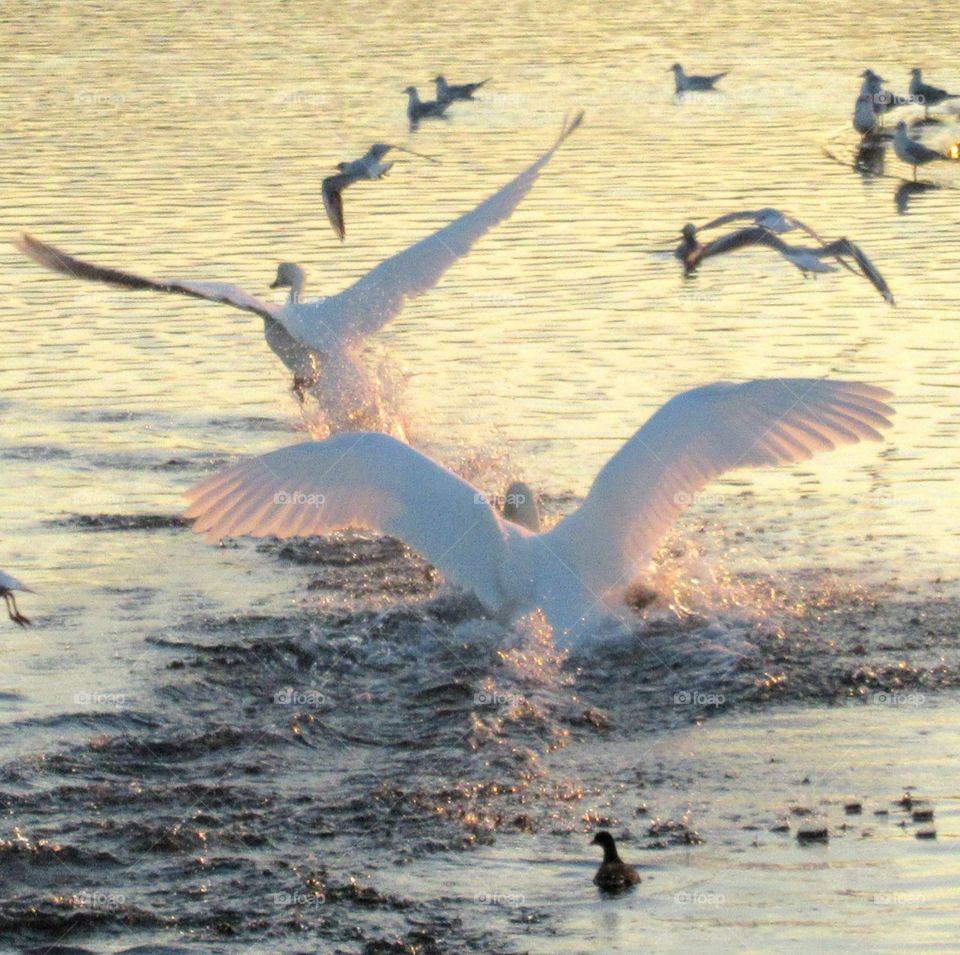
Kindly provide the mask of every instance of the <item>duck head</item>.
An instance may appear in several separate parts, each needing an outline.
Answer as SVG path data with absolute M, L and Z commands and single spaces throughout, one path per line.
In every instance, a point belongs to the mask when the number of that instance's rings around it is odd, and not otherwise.
M 601 830 L 596 833 L 590 844 L 593 845 L 600 845 L 604 851 L 604 862 L 610 862 L 619 861 L 619 858 L 614 840 L 609 831 Z

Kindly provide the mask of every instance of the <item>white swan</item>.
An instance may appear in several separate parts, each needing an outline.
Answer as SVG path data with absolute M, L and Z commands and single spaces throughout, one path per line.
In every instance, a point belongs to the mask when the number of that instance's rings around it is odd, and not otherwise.
M 476 241 L 513 213 L 559 147 L 583 120 L 582 111 L 564 128 L 554 145 L 530 166 L 479 205 L 431 235 L 384 261 L 341 293 L 311 301 L 301 301 L 306 278 L 304 270 L 294 263 L 280 264 L 272 288 L 290 287 L 289 297 L 284 305 L 266 302 L 228 283 L 172 279 L 158 280 L 81 261 L 26 234 L 16 239 L 17 248 L 40 264 L 58 273 L 135 290 L 145 289 L 185 295 L 221 303 L 259 315 L 264 320 L 266 342 L 294 376 L 294 389 L 301 398 L 306 388 L 317 398 L 331 431 L 391 429 L 394 422 L 360 356 L 363 342 L 401 312 L 406 301 L 433 288 L 453 264 L 468 253 Z
M 382 433 L 342 434 L 323 441 L 290 446 L 241 463 L 189 490 L 186 516 L 213 541 L 232 535 L 292 537 L 321 534 L 352 526 L 396 536 L 433 563 L 451 583 L 473 590 L 489 611 L 505 623 L 536 609 L 544 611 L 560 647 L 572 647 L 617 601 L 649 564 L 662 537 L 700 489 L 715 477 L 733 468 L 802 461 L 821 451 L 867 439 L 879 440 L 893 410 L 882 401 L 890 392 L 867 384 L 816 379 L 774 379 L 708 385 L 677 395 L 660 408 L 602 469 L 580 508 L 543 534 L 503 519 L 479 490 L 412 448 Z
M 30 619 L 21 613 L 17 607 L 14 591 L 33 593 L 35 592 L 17 579 L 0 570 L 0 595 L 6 604 L 9 616 L 11 620 L 21 626 L 25 626 L 31 623 Z

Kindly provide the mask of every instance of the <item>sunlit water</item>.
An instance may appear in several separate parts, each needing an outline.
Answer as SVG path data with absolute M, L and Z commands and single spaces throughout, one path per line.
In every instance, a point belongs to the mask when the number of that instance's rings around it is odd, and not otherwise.
M 517 473 L 541 487 L 553 512 L 574 507 L 603 461 L 672 393 L 713 379 L 777 375 L 847 376 L 891 387 L 899 414 L 884 443 L 845 450 L 793 469 L 731 475 L 696 503 L 671 539 L 635 642 L 563 664 L 533 623 L 507 635 L 392 544 L 353 539 L 293 548 L 245 543 L 212 549 L 174 521 L 184 489 L 225 462 L 301 439 L 305 425 L 256 319 L 230 309 L 68 282 L 0 247 L 0 319 L 3 323 L 0 565 L 41 591 L 20 601 L 35 628 L 3 627 L 0 686 L 4 762 L 0 929 L 13 945 L 121 950 L 138 944 L 273 951 L 638 951 L 685 951 L 698 943 L 718 952 L 903 947 L 949 951 L 958 794 L 945 767 L 956 758 L 958 441 L 958 166 L 928 167 L 922 177 L 940 186 L 896 202 L 907 169 L 889 154 L 882 177 L 851 170 L 857 141 L 849 120 L 860 71 L 869 64 L 902 93 L 915 64 L 935 83 L 959 89 L 958 29 L 945 8 L 873 3 L 860 9 L 732 2 L 704 13 L 691 5 L 488 4 L 336 4 L 323 9 L 257 1 L 222 15 L 191 4 L 9 5 L 1 13 L 0 106 L 6 119 L 0 233 L 29 230 L 84 257 L 157 275 L 228 279 L 264 296 L 278 260 L 299 260 L 316 295 L 335 290 L 482 199 L 545 150 L 571 109 L 588 115 L 517 212 L 370 346 L 407 378 L 403 410 L 418 443 L 495 494 Z M 670 254 L 682 223 L 765 204 L 788 209 L 828 237 L 854 237 L 883 271 L 899 303 L 891 310 L 866 282 L 844 273 L 808 280 L 763 250 L 709 263 L 685 282 Z M 387 179 L 347 193 L 347 243 L 339 245 L 321 211 L 319 179 L 377 139 L 405 144 L 443 160 L 438 166 L 403 157 Z M 495 77 L 475 103 L 455 106 L 450 121 L 406 131 L 402 88 L 414 81 L 426 95 L 439 68 L 452 80 Z M 600 824 L 618 833 L 645 881 L 630 897 L 600 901 L 589 882 L 597 857 L 585 843 Z M 668 66 L 678 58 L 690 70 L 731 70 L 718 95 L 674 103 Z M 936 801 L 937 841 L 919 840 L 891 804 L 910 785 Z M 828 846 L 798 846 L 793 806 L 824 815 L 833 835 Z M 939 147 L 960 138 L 952 114 L 922 135 Z M 853 828 L 841 805 L 852 796 L 864 801 Z M 789 833 L 768 832 L 785 815 Z

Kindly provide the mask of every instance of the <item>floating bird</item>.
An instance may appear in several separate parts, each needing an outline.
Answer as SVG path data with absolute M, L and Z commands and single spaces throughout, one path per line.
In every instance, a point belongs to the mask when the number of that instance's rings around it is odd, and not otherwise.
M 617 893 L 642 880 L 634 867 L 622 861 L 618 853 L 615 842 L 611 834 L 604 829 L 595 834 L 591 844 L 603 846 L 604 858 L 595 875 L 593 881 L 601 890 L 610 893 Z
M 10 619 L 21 626 L 31 625 L 30 619 L 18 611 L 14 591 L 33 593 L 35 592 L 17 579 L 0 570 L 0 596 L 5 601 Z
M 422 118 L 444 118 L 444 114 L 451 102 L 450 100 L 420 101 L 416 87 L 408 86 L 404 91 L 408 96 L 407 114 L 411 130 L 415 130 Z
M 905 163 L 913 166 L 913 182 L 917 181 L 917 167 L 933 161 L 947 160 L 947 156 L 910 137 L 907 126 L 905 121 L 899 121 L 897 125 L 893 142 L 895 154 Z
M 675 520 L 708 482 L 732 469 L 798 462 L 839 445 L 879 439 L 893 411 L 883 401 L 890 393 L 867 384 L 819 379 L 771 379 L 708 385 L 674 396 L 604 465 L 580 507 L 549 530 L 538 533 L 503 518 L 480 490 L 410 446 L 382 433 L 352 433 L 290 446 L 240 463 L 189 490 L 186 516 L 212 541 L 239 535 L 289 537 L 329 534 L 349 527 L 397 537 L 434 564 L 450 583 L 473 591 L 488 611 L 504 625 L 538 609 L 550 624 L 557 648 L 574 648 L 621 607 L 633 584 L 647 571 L 659 544 Z
M 296 263 L 280 263 L 271 288 L 290 288 L 286 304 L 268 303 L 228 283 L 171 279 L 159 280 L 85 262 L 25 234 L 15 241 L 21 251 L 45 267 L 62 274 L 136 290 L 144 289 L 190 296 L 226 304 L 262 317 L 267 344 L 294 375 L 294 391 L 301 399 L 308 390 L 320 403 L 332 431 L 373 428 L 391 430 L 390 418 L 381 403 L 380 392 L 368 375 L 361 357 L 364 340 L 400 313 L 406 301 L 431 289 L 457 260 L 469 253 L 475 242 L 513 213 L 561 144 L 578 128 L 584 116 L 582 112 L 563 128 L 555 144 L 530 166 L 479 205 L 431 235 L 379 264 L 345 291 L 318 300 L 302 302 L 306 273 Z
M 764 246 L 774 249 L 803 273 L 823 273 L 837 271 L 837 267 L 823 261 L 824 258 L 834 258 L 847 270 L 861 275 L 869 280 L 889 304 L 895 304 L 894 298 L 881 274 L 862 250 L 856 244 L 845 238 L 823 244 L 816 248 L 790 245 L 769 230 L 758 226 L 741 229 L 704 244 L 697 239 L 695 226 L 688 224 L 682 230 L 682 240 L 674 254 L 683 262 L 685 273 L 689 274 L 696 270 L 703 259 L 753 246 Z M 844 256 L 852 257 L 858 266 L 857 270 L 845 262 Z
M 856 131 L 864 137 L 877 129 L 879 122 L 872 94 L 859 94 L 855 103 L 853 118 L 853 125 Z
M 473 100 L 473 94 L 491 80 L 488 78 L 479 82 L 463 84 L 448 84 L 443 75 L 438 75 L 435 79 L 436 92 L 437 100 L 441 102 L 451 102 L 457 100 Z
M 948 99 L 960 98 L 960 94 L 948 93 L 945 89 L 938 88 L 923 82 L 921 69 L 915 67 L 911 72 L 911 80 L 909 90 L 911 96 L 917 102 L 922 104 L 925 109 L 925 118 L 929 118 L 929 107 L 938 105 Z
M 898 106 L 905 105 L 905 101 L 895 94 L 883 88 L 884 79 L 870 69 L 865 69 L 861 75 L 863 79 L 860 92 L 860 96 L 866 95 L 870 97 L 872 102 L 874 113 L 882 126 L 883 115 Z
M 690 91 L 713 91 L 717 82 L 727 75 L 728 71 L 710 75 L 686 75 L 680 63 L 675 63 L 671 68 L 675 78 L 675 93 L 680 94 Z

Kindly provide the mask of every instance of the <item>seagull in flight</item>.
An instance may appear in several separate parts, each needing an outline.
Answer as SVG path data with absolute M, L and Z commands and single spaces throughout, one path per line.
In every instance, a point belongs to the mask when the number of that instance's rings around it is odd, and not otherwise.
M 675 83 L 675 93 L 680 94 L 690 91 L 713 91 L 717 82 L 727 75 L 729 71 L 711 75 L 686 75 L 680 63 L 675 63 L 670 69 L 674 73 Z
M 324 207 L 331 225 L 341 242 L 345 239 L 345 229 L 342 193 L 344 189 L 361 179 L 375 180 L 384 177 L 393 166 L 393 162 L 382 163 L 382 159 L 393 146 L 387 144 L 378 143 L 372 145 L 364 156 L 351 162 L 342 162 L 338 164 L 339 173 L 323 179 L 321 188 Z
M 895 304 L 893 296 L 883 277 L 859 246 L 845 238 L 821 245 L 816 248 L 790 245 L 774 233 L 760 226 L 752 226 L 735 231 L 703 245 L 698 239 L 696 227 L 688 223 L 681 232 L 682 240 L 675 252 L 676 257 L 682 261 L 686 275 L 692 274 L 703 259 L 753 246 L 763 246 L 774 249 L 804 274 L 834 272 L 838 267 L 825 262 L 824 258 L 835 259 L 848 270 L 869 280 L 889 304 Z M 844 257 L 851 257 L 856 263 L 856 269 L 846 263 Z
M 945 90 L 923 82 L 921 69 L 915 67 L 911 72 L 911 80 L 909 90 L 910 94 L 918 103 L 922 103 L 925 109 L 925 118 L 929 118 L 929 107 L 938 105 L 948 99 L 960 98 L 960 94 L 949 93 Z
M 490 81 L 490 77 L 480 82 L 461 84 L 449 84 L 443 75 L 436 75 L 435 82 L 437 100 L 441 102 L 451 102 L 457 100 L 473 100 L 475 92 Z
M 407 114 L 411 131 L 416 129 L 421 119 L 426 118 L 445 118 L 444 114 L 452 100 L 420 101 L 416 87 L 408 86 L 404 91 L 408 96 Z
M 393 144 L 374 143 L 362 158 L 347 162 L 337 163 L 338 174 L 327 177 L 322 181 L 322 193 L 325 210 L 336 235 L 343 241 L 345 236 L 342 193 L 348 186 L 361 179 L 376 180 L 384 177 L 393 166 L 393 162 L 381 162 L 389 150 L 398 150 L 438 164 L 440 160 Z
M 910 137 L 906 122 L 901 120 L 897 125 L 893 141 L 894 150 L 898 158 L 905 163 L 913 166 L 913 181 L 916 182 L 918 166 L 927 164 L 932 161 L 947 160 L 947 156 Z
M 537 609 L 545 614 L 559 649 L 573 648 L 620 607 L 630 589 L 646 572 L 668 530 L 704 485 L 733 469 L 799 462 L 840 445 L 880 439 L 892 416 L 885 389 L 848 381 L 797 378 L 711 384 L 678 394 L 661 407 L 603 467 L 579 508 L 548 530 L 538 532 L 498 514 L 484 493 L 414 448 L 382 433 L 347 433 L 287 447 L 242 462 L 188 490 L 186 516 L 212 542 L 239 535 L 289 537 L 329 534 L 349 527 L 397 537 L 436 566 L 449 583 L 474 591 L 488 612 L 505 625 Z
M 364 341 L 402 312 L 405 302 L 433 288 L 452 265 L 470 252 L 475 242 L 513 213 L 562 143 L 581 125 L 583 112 L 565 125 L 553 146 L 517 176 L 470 211 L 415 244 L 380 263 L 351 286 L 332 296 L 304 302 L 305 271 L 293 262 L 280 263 L 271 288 L 290 288 L 288 299 L 282 304 L 267 302 L 229 283 L 153 278 L 85 262 L 24 233 L 15 242 L 19 250 L 46 268 L 64 275 L 130 289 L 172 293 L 229 305 L 262 317 L 267 344 L 294 375 L 294 391 L 302 401 L 306 390 L 318 400 L 331 430 L 390 430 L 393 422 L 361 357 Z
M 0 594 L 6 605 L 10 619 L 21 626 L 31 625 L 31 620 L 20 612 L 16 603 L 14 591 L 36 593 L 20 581 L 0 570 Z

